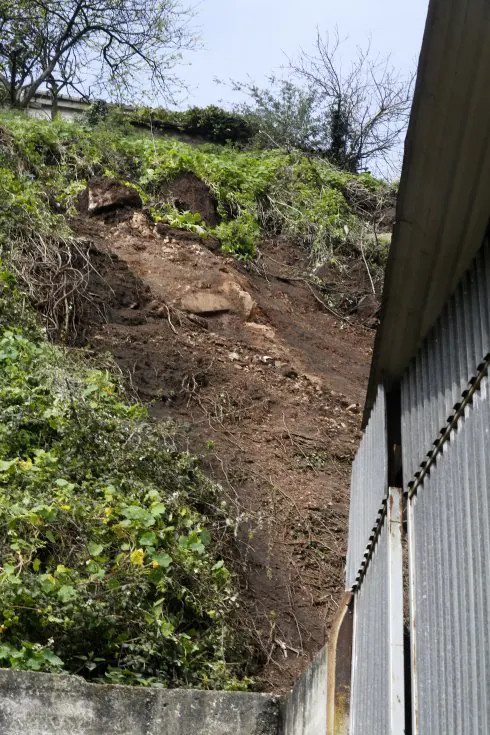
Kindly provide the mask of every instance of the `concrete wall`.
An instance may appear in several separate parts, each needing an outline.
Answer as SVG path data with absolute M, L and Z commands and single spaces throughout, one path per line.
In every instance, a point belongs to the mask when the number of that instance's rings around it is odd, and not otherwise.
M 88 684 L 79 678 L 0 669 L 0 735 L 236 735 L 279 735 L 279 699 L 268 695 L 249 693 L 149 689 Z
M 325 646 L 296 684 L 289 697 L 284 699 L 281 705 L 281 726 L 280 731 L 281 735 L 325 735 L 327 725 L 327 649 Z

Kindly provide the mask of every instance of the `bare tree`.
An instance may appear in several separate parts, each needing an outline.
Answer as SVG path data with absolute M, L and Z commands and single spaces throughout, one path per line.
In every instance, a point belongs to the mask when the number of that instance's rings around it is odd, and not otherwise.
M 259 147 L 270 148 L 297 149 L 307 151 L 317 150 L 321 128 L 316 115 L 316 94 L 306 90 L 290 81 L 270 76 L 268 80 L 268 87 L 262 88 L 252 81 L 243 82 L 231 81 L 232 90 L 247 95 L 250 101 L 244 102 L 235 106 L 235 111 L 244 116 L 256 131 L 255 142 Z
M 110 89 L 121 100 L 129 97 L 143 87 L 168 99 L 175 88 L 176 80 L 172 72 L 183 50 L 195 47 L 196 41 L 188 26 L 190 11 L 177 0 L 0 0 L 0 87 L 4 98 L 13 106 L 25 108 L 40 89 L 49 89 L 55 98 L 64 89 L 75 92 L 86 98 L 92 90 Z
M 313 54 L 302 51 L 296 59 L 289 62 L 290 70 L 298 80 L 317 100 L 317 112 L 323 119 L 329 144 L 326 153 L 331 160 L 342 168 L 355 172 L 359 171 L 372 161 L 387 160 L 392 151 L 400 144 L 406 130 L 411 107 L 414 76 L 405 77 L 393 67 L 388 57 L 373 56 L 369 43 L 365 49 L 359 49 L 357 57 L 346 71 L 343 69 L 340 56 L 341 42 L 337 33 L 331 38 L 323 37 L 318 30 Z

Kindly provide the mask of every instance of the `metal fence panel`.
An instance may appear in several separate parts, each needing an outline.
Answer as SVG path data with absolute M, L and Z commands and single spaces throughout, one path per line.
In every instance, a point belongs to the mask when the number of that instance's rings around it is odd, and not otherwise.
M 410 560 L 412 633 L 413 714 L 416 735 L 467 735 L 490 733 L 490 411 L 489 381 L 485 377 L 462 417 L 409 503 Z
M 353 666 L 351 697 L 351 735 L 388 735 L 390 725 L 390 686 L 388 624 L 389 619 L 388 556 L 388 535 L 385 523 L 376 544 L 365 576 L 356 594 L 355 605 Z
M 401 534 L 402 508 L 401 490 L 391 488 L 386 513 L 370 556 L 368 565 L 354 596 L 354 638 L 352 668 L 350 735 L 403 735 L 405 727 L 404 684 L 402 555 Z
M 366 551 L 367 546 L 388 490 L 388 465 L 386 423 L 386 409 L 384 388 L 380 387 L 372 412 L 352 467 L 348 549 L 346 572 L 346 588 L 351 589 L 354 585 Z
M 413 478 L 425 463 L 453 411 L 454 406 L 459 403 L 478 367 L 490 351 L 490 245 L 486 240 L 472 266 L 463 278 L 441 314 L 439 319 L 425 340 L 419 352 L 410 365 L 402 382 L 403 465 L 407 478 Z

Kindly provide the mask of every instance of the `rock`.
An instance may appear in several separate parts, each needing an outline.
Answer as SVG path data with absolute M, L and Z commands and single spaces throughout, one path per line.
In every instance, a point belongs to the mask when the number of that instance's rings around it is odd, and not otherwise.
M 216 199 L 210 188 L 192 172 L 186 172 L 181 174 L 168 186 L 164 192 L 165 198 L 171 201 L 177 209 L 181 212 L 187 211 L 200 214 L 203 221 L 210 227 L 215 227 L 219 222 L 216 206 Z
M 220 289 L 230 300 L 234 308 L 229 309 L 241 315 L 246 321 L 250 318 L 256 306 L 256 304 L 251 295 L 246 291 L 236 282 L 232 280 L 226 280 L 221 285 Z
M 372 294 L 365 294 L 359 301 L 355 311 L 363 319 L 368 319 L 374 317 L 378 313 L 380 306 L 378 299 Z
M 214 314 L 228 312 L 232 310 L 232 305 L 226 297 L 222 294 L 213 292 L 208 289 L 203 291 L 198 291 L 190 292 L 183 296 L 180 303 L 180 307 L 182 310 L 196 314 Z
M 86 188 L 78 198 L 78 207 L 80 211 L 85 212 L 92 216 L 123 208 L 127 208 L 142 209 L 142 201 L 138 192 L 132 188 L 115 179 L 97 177 L 90 180 Z
M 288 367 L 284 369 L 282 373 L 284 377 L 292 379 L 294 379 L 298 378 L 298 372 L 292 368 Z
M 239 354 L 235 352 L 231 352 L 228 356 L 229 360 L 234 361 L 236 361 L 240 359 L 240 358 Z
M 131 227 L 135 230 L 141 235 L 145 237 L 154 237 L 153 227 L 148 220 L 147 216 L 141 211 L 137 211 L 133 213 L 130 223 Z
M 251 316 L 256 304 L 255 302 L 249 293 L 245 291 L 239 291 L 238 296 L 241 307 L 241 312 L 245 319 L 249 319 Z

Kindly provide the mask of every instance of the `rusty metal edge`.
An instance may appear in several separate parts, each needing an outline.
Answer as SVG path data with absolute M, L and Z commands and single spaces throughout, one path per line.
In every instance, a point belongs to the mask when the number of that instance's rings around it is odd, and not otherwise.
M 446 427 L 442 430 L 439 438 L 434 442 L 433 447 L 427 456 L 428 458 L 421 467 L 420 472 L 416 472 L 415 479 L 408 483 L 408 495 L 410 499 L 415 495 L 433 466 L 437 458 L 441 454 L 444 445 L 450 438 L 461 418 L 464 414 L 466 406 L 470 405 L 476 392 L 479 390 L 481 381 L 488 375 L 490 366 L 490 355 L 486 355 L 484 361 L 479 365 L 477 374 L 468 385 L 468 388 L 462 396 L 462 401 L 454 407 L 454 413 L 448 420 Z
M 345 593 L 333 622 L 327 644 L 328 659 L 327 672 L 327 735 L 348 735 L 350 707 L 350 696 L 352 653 L 353 627 L 353 593 L 349 591 Z

